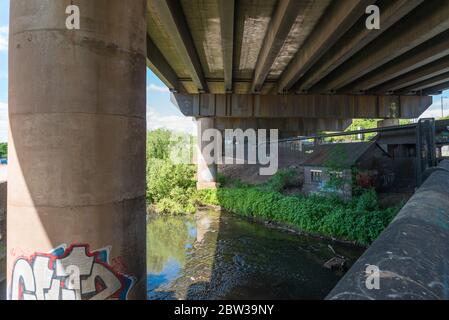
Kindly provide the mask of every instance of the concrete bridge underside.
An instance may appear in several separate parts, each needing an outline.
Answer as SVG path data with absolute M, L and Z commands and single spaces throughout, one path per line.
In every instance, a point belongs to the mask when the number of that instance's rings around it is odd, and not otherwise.
M 9 164 L 7 222 L 7 273 L 9 297 L 26 299 L 115 298 L 144 299 L 146 295 L 145 242 L 145 198 L 146 66 L 150 67 L 174 93 L 174 100 L 185 115 L 198 118 L 201 129 L 235 127 L 239 121 L 247 127 L 276 128 L 289 132 L 343 129 L 352 118 L 417 118 L 431 103 L 430 95 L 449 87 L 449 2 L 444 0 L 315 1 L 279 0 L 60 0 L 15 0 L 10 3 L 9 86 Z M 381 30 L 367 30 L 364 23 L 366 6 L 374 3 L 381 8 Z M 66 8 L 73 3 L 80 8 L 80 30 L 68 30 Z M 213 181 L 199 181 L 214 186 Z
M 252 1 L 232 0 L 149 0 L 148 8 L 147 64 L 173 92 L 172 101 L 185 116 L 216 119 L 207 125 L 221 130 L 228 128 L 278 129 L 281 136 L 304 135 L 321 131 L 344 131 L 354 118 L 388 119 L 403 118 L 418 118 L 432 103 L 431 95 L 449 87 L 449 2 L 442 0 L 430 1 L 416 0 L 356 0 L 338 1 L 256 0 Z M 369 30 L 366 26 L 369 5 L 376 5 L 380 10 L 380 29 Z

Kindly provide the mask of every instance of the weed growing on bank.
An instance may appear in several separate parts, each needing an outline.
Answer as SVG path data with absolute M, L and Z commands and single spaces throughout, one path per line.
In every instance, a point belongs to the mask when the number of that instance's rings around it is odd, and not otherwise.
M 227 211 L 246 217 L 258 218 L 263 220 L 284 223 L 306 232 L 328 236 L 343 240 L 353 241 L 362 245 L 367 245 L 374 241 L 390 222 L 399 210 L 400 206 L 392 208 L 381 209 L 378 203 L 377 196 L 374 190 L 368 190 L 346 202 L 335 196 L 324 196 L 320 195 L 304 196 L 299 195 L 293 196 L 286 196 L 278 192 L 264 190 L 263 187 L 249 186 L 241 188 L 224 188 L 216 190 L 203 190 L 198 192 L 198 201 L 204 204 L 220 206 Z
M 147 200 L 154 210 L 160 213 L 171 214 L 187 214 L 194 213 L 199 205 L 219 206 L 225 210 L 238 215 L 287 224 L 303 231 L 355 242 L 362 245 L 367 245 L 377 238 L 401 208 L 401 206 L 384 209 L 380 208 L 376 192 L 372 190 L 359 190 L 352 199 L 348 201 L 343 200 L 337 196 L 329 195 L 283 195 L 283 191 L 294 185 L 298 173 L 294 170 L 281 170 L 263 185 L 248 185 L 236 180 L 232 180 L 223 176 L 218 177 L 222 187 L 217 190 L 196 191 L 196 166 L 189 164 L 173 164 L 169 158 L 171 145 L 168 141 L 169 132 L 165 130 L 157 130 L 149 133 L 147 150 Z

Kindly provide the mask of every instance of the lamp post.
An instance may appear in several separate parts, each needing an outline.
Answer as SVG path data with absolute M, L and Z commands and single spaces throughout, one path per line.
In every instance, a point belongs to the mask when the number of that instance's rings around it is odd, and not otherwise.
M 444 118 L 444 99 L 446 99 L 449 97 L 441 96 L 441 117 Z
M 444 106 L 443 108 L 444 102 L 444 98 L 445 97 L 441 96 L 441 116 L 443 119 L 444 115 Z

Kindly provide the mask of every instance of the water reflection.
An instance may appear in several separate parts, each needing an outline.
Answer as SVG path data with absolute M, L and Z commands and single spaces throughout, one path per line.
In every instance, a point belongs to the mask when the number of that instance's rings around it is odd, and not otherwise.
M 147 235 L 148 299 L 322 299 L 333 287 L 342 275 L 325 269 L 322 265 L 334 255 L 328 248 L 328 242 L 269 229 L 264 226 L 252 223 L 229 214 L 212 211 L 202 211 L 193 216 L 171 217 L 152 215 L 148 221 Z M 334 249 L 340 254 L 350 259 L 350 263 L 354 262 L 363 251 L 359 248 L 332 244 Z

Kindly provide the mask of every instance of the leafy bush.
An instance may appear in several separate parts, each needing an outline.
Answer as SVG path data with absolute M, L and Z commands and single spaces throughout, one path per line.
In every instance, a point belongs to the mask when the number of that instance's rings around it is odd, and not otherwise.
M 169 159 L 171 147 L 171 140 L 172 132 L 168 130 L 164 129 L 159 129 L 152 131 L 147 132 L 147 159 L 151 159 L 156 158 L 156 159 L 165 160 Z
M 376 193 L 370 190 L 349 202 L 345 202 L 337 197 L 328 197 L 316 195 L 306 197 L 300 196 L 285 196 L 277 192 L 269 192 L 257 187 L 246 187 L 244 188 L 227 188 L 215 190 L 203 190 L 198 193 L 198 199 L 203 203 L 213 205 L 219 205 L 225 209 L 241 216 L 260 218 L 264 220 L 287 223 L 307 232 L 320 234 L 356 242 L 363 245 L 368 245 L 378 237 L 398 211 L 400 207 L 381 210 L 378 205 Z
M 147 166 L 146 170 L 147 186 L 147 199 L 148 203 L 153 204 L 156 210 L 162 213 L 179 214 L 195 212 L 195 204 L 196 182 L 195 178 L 196 170 L 194 165 L 188 164 L 190 159 L 188 159 L 189 153 L 193 148 L 193 140 L 191 136 L 185 134 L 177 133 L 164 129 L 158 129 L 147 133 Z M 181 159 L 183 155 L 187 155 L 187 159 Z M 182 160 L 180 164 L 172 162 Z
M 297 172 L 293 169 L 288 169 L 284 170 L 280 170 L 264 184 L 260 187 L 267 191 L 276 192 L 281 192 L 287 187 L 295 185 L 295 180 L 297 180 Z
M 8 144 L 6 143 L 0 143 L 0 158 L 7 158 L 8 154 Z
M 147 160 L 147 201 L 156 205 L 157 210 L 161 212 L 178 214 L 185 213 L 190 213 L 195 211 L 195 199 L 194 195 L 196 191 L 195 168 L 193 165 L 181 164 L 172 164 L 165 160 L 156 159 L 152 158 Z

